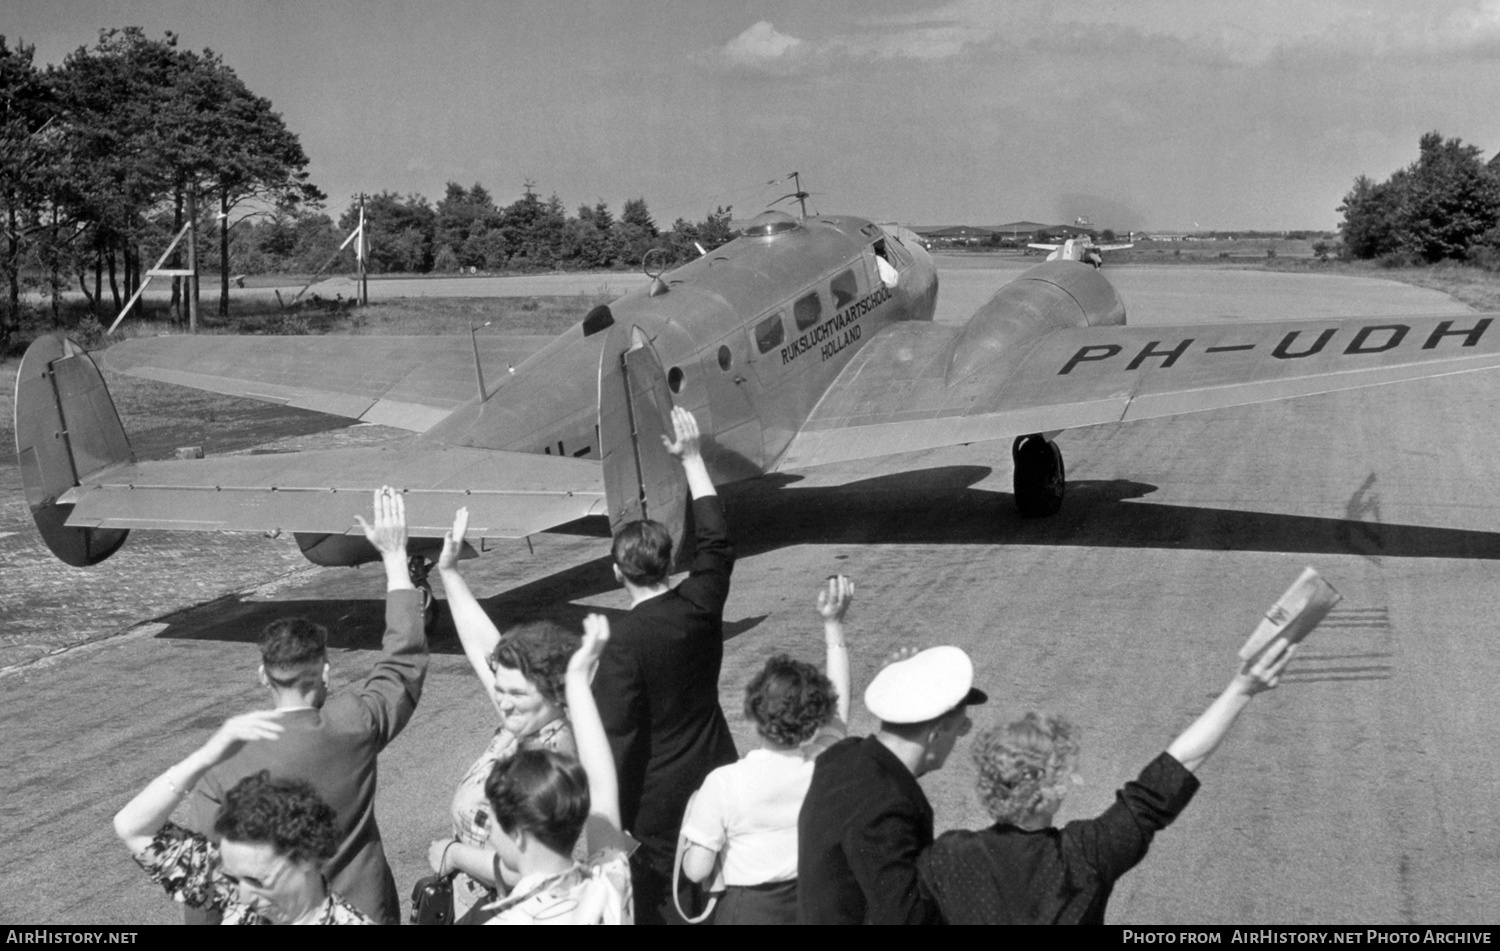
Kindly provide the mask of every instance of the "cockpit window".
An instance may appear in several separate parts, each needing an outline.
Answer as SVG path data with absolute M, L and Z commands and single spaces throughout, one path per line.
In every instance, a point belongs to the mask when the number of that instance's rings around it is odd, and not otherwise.
M 794 306 L 794 315 L 798 331 L 805 330 L 817 323 L 821 316 L 821 304 L 818 296 L 815 292 L 804 296 L 797 301 Z
M 899 269 L 903 269 L 911 263 L 910 253 L 898 239 L 888 236 L 886 238 L 875 242 L 872 248 L 877 255 Z
M 855 300 L 857 293 L 857 287 L 854 275 L 851 270 L 846 270 L 833 278 L 830 286 L 835 310 L 840 309 Z
M 763 354 L 782 344 L 785 336 L 781 313 L 776 313 L 762 321 L 756 326 L 754 333 L 759 352 Z

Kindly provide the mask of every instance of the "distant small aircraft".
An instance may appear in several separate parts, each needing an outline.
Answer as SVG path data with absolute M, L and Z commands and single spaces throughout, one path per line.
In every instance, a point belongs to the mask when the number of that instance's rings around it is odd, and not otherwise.
M 612 527 L 642 516 L 660 520 L 680 539 L 688 510 L 681 470 L 661 445 L 672 405 L 686 406 L 700 419 L 707 465 L 719 484 L 832 463 L 962 444 L 1011 439 L 1015 504 L 1026 517 L 1055 514 L 1065 495 L 1064 462 L 1054 436 L 1070 428 L 1158 417 L 1500 366 L 1500 334 L 1491 315 L 1127 327 L 1125 305 L 1103 274 L 1068 258 L 1081 243 L 1019 275 L 963 324 L 932 323 L 939 282 L 932 260 L 911 232 L 853 217 L 792 215 L 771 210 L 751 220 L 736 239 L 651 280 L 651 284 L 592 311 L 559 337 L 165 336 L 124 341 L 103 352 L 104 365 L 121 373 L 403 428 L 417 435 L 377 447 L 137 462 L 98 368 L 83 348 L 57 335 L 37 339 L 19 367 L 15 405 L 18 458 L 27 501 L 45 543 L 67 564 L 89 566 L 112 555 L 131 529 L 292 532 L 307 558 L 323 565 L 356 565 L 378 557 L 355 523 L 375 487 L 392 484 L 405 492 L 414 553 L 430 558 L 460 504 L 470 510 L 471 537 L 523 537 L 592 514 L 607 514 Z
M 1063 244 L 1030 243 L 1029 248 L 1051 251 L 1046 261 L 1066 260 L 1090 264 L 1097 269 L 1102 267 L 1102 252 L 1132 248 L 1134 243 L 1098 245 L 1088 236 L 1066 239 Z

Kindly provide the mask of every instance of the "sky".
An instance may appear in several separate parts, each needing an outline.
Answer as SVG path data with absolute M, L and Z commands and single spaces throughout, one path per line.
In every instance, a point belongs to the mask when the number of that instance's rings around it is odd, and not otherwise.
M 1334 229 L 1341 200 L 1360 173 L 1380 181 L 1415 159 L 1419 137 L 1431 129 L 1480 147 L 1487 159 L 1500 148 L 1500 0 L 1437 2 L 1146 0 L 1041 3 L 1028 0 L 781 0 L 412 0 L 3 0 L 0 35 L 34 45 L 38 64 L 56 64 L 107 27 L 139 25 L 154 37 L 173 30 L 184 48 L 213 50 L 282 115 L 311 158 L 309 170 L 336 215 L 361 190 L 441 197 L 446 183 L 483 184 L 502 205 L 518 197 L 529 180 L 542 196 L 559 195 L 571 215 L 579 205 L 644 198 L 658 224 L 701 219 L 721 204 L 748 218 L 792 188 L 767 184 L 797 170 L 815 211 L 916 224 L 1062 223 L 1086 215 L 1098 228 L 1163 230 Z

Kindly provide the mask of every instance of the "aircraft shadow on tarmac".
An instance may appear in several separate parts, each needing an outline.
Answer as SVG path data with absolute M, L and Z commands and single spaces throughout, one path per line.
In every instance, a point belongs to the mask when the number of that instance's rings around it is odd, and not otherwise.
M 1122 549 L 1225 550 L 1394 557 L 1500 559 L 1500 533 L 1333 518 L 1261 513 L 1141 501 L 1158 487 L 1125 479 L 1070 481 L 1062 512 L 1053 518 L 1029 521 L 1016 514 L 1010 493 L 973 487 L 992 473 L 984 466 L 949 466 L 882 476 L 832 487 L 798 487 L 800 476 L 779 475 L 725 488 L 725 505 L 739 556 L 747 557 L 798 545 L 1056 545 Z M 328 626 L 332 649 L 375 649 L 383 626 L 383 603 L 380 599 L 343 600 L 244 601 L 232 595 L 164 618 L 167 627 L 158 637 L 254 643 L 261 629 L 275 618 L 298 614 Z M 560 528 L 561 533 L 599 537 L 601 556 L 482 600 L 491 616 L 511 622 L 547 618 L 576 629 L 588 612 L 617 616 L 622 612 L 572 603 L 617 589 L 607 554 L 608 525 L 603 518 L 589 518 Z M 461 654 L 461 646 L 444 611 L 430 641 L 434 654 Z M 761 616 L 726 620 L 726 641 L 755 627 L 765 619 Z

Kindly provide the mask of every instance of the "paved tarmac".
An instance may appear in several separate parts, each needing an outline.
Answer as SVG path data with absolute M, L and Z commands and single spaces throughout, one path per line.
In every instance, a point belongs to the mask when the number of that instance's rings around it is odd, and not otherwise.
M 730 601 L 721 696 L 743 750 L 752 742 L 738 715 L 742 685 L 772 651 L 821 656 L 812 580 L 842 570 L 860 586 L 849 624 L 857 695 L 893 646 L 956 642 L 971 652 L 992 701 L 979 723 L 1035 707 L 1067 714 L 1083 727 L 1085 784 L 1071 793 L 1060 820 L 1092 816 L 1224 686 L 1236 651 L 1263 611 L 1306 564 L 1317 566 L 1346 599 L 1307 643 L 1281 689 L 1255 699 L 1236 732 L 1202 770 L 1199 797 L 1116 890 L 1108 920 L 1128 924 L 1349 924 L 1493 923 L 1500 876 L 1495 794 L 1500 778 L 1500 719 L 1491 700 L 1500 665 L 1493 647 L 1500 512 L 1492 488 L 1500 463 L 1495 376 L 1469 375 L 1062 434 L 1071 485 L 1063 513 L 1045 522 L 1019 520 L 1010 501 L 1008 446 L 980 444 L 836 466 L 726 492 L 741 556 Z M 110 815 L 153 776 L 198 745 L 224 717 L 264 702 L 255 682 L 254 633 L 271 617 L 298 611 L 328 622 L 335 633 L 335 686 L 367 669 L 379 634 L 380 571 L 267 567 L 202 590 L 202 605 L 0 675 L 2 847 L 0 921 L 35 923 L 173 922 L 179 916 L 128 859 L 108 828 Z M 492 713 L 448 629 L 439 637 L 419 714 L 382 759 L 379 817 L 402 890 L 425 871 L 426 842 L 444 832 L 450 791 L 493 727 Z M 1139 323 L 1211 318 L 1465 312 L 1445 297 L 1382 281 L 1169 267 L 1110 269 Z M 571 621 L 590 610 L 623 611 L 627 602 L 608 577 L 603 526 L 585 522 L 581 531 L 504 544 L 467 567 L 472 584 L 500 619 L 544 612 Z M 947 768 L 924 779 L 941 828 L 981 825 L 964 740 Z M 180 600 L 195 542 L 183 538 L 170 571 L 148 554 L 127 582 Z M 944 270 L 943 290 L 963 305 L 996 275 Z M 81 575 L 60 571 L 50 580 L 58 600 Z M 241 538 L 245 550 L 287 550 L 291 543 Z M 110 565 L 143 557 L 127 546 Z

